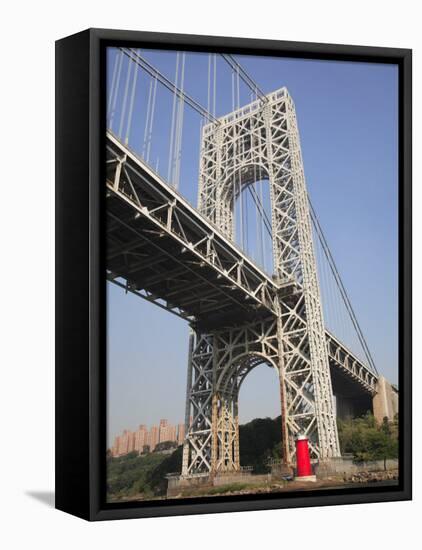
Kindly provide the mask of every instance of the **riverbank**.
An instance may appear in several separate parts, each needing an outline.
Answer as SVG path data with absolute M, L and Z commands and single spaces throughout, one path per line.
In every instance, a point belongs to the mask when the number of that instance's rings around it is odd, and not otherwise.
M 300 492 L 326 490 L 333 490 L 357 488 L 370 488 L 386 486 L 396 486 L 398 482 L 398 470 L 393 471 L 365 472 L 342 478 L 336 477 L 320 479 L 314 482 L 307 482 L 295 480 L 288 481 L 284 480 L 273 480 L 269 478 L 267 482 L 260 483 L 250 482 L 233 482 L 216 486 L 209 485 L 198 487 L 185 487 L 171 497 L 155 496 L 148 496 L 141 493 L 119 498 L 110 499 L 109 503 L 128 502 L 135 502 L 164 500 L 221 496 L 233 496 L 280 493 Z

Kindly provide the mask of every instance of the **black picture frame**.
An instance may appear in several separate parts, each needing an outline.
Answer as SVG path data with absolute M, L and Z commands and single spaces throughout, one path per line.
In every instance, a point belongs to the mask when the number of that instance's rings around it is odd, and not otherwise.
M 412 499 L 411 432 L 412 428 L 411 365 L 412 309 L 411 270 L 412 53 L 409 49 L 340 45 L 99 29 L 89 29 L 56 42 L 56 508 L 88 520 L 100 520 L 344 504 L 406 500 Z M 279 495 L 260 495 L 117 504 L 106 504 L 105 499 L 105 310 L 105 278 L 103 274 L 103 243 L 102 234 L 104 199 L 102 191 L 105 114 L 104 100 L 105 48 L 122 44 L 144 48 L 175 49 L 294 57 L 299 58 L 397 64 L 399 71 L 399 298 L 400 478 L 398 488 L 384 487 L 365 489 L 335 490 Z

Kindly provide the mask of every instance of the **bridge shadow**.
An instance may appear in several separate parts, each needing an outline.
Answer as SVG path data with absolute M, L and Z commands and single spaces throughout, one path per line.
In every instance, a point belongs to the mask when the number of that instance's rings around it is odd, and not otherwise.
M 55 504 L 55 492 L 53 491 L 26 491 L 25 494 L 30 497 L 34 499 L 51 508 L 54 508 Z

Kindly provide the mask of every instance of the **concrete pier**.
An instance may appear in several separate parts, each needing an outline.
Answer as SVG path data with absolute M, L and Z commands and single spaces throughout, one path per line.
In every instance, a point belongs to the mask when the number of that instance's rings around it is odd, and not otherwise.
M 373 398 L 373 415 L 380 424 L 383 420 L 385 416 L 391 421 L 398 412 L 398 390 L 394 387 L 381 375 L 378 379 L 376 388 L 377 392 Z

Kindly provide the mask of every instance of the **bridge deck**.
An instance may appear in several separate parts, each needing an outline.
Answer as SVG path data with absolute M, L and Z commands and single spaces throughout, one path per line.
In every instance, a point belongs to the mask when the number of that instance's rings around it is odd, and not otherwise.
M 286 290 L 260 269 L 233 243 L 223 235 L 179 194 L 167 184 L 146 164 L 109 132 L 107 138 L 107 276 L 111 281 L 191 322 L 195 322 L 209 330 L 275 315 L 277 296 Z M 330 361 L 371 394 L 375 391 L 376 376 L 328 331 L 327 342 Z
M 209 328 L 255 319 L 275 313 L 275 301 L 278 288 L 268 276 L 256 266 L 232 243 L 224 237 L 184 199 L 173 189 L 166 184 L 144 163 L 109 134 L 107 142 L 107 187 L 108 191 L 107 214 L 107 231 L 108 235 L 107 266 L 109 278 L 125 286 L 130 291 L 138 293 L 189 320 L 195 320 Z

